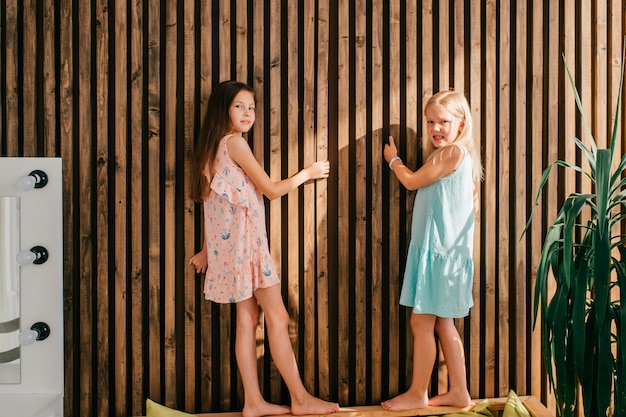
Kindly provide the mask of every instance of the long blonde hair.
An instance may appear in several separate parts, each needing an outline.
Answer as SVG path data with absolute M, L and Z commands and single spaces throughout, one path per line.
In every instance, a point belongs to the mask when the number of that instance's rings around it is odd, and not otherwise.
M 445 90 L 437 93 L 430 97 L 424 107 L 424 116 L 428 109 L 436 105 L 442 106 L 454 116 L 462 121 L 462 128 L 457 137 L 452 144 L 462 145 L 469 153 L 473 161 L 473 170 L 472 175 L 474 182 L 480 182 L 483 178 L 483 171 L 480 152 L 480 144 L 475 141 L 472 135 L 473 126 L 471 113 L 468 102 L 464 96 L 458 92 L 453 90 Z M 437 149 L 427 137 L 422 138 L 422 148 L 423 156 L 427 162 L 440 155 L 445 147 Z

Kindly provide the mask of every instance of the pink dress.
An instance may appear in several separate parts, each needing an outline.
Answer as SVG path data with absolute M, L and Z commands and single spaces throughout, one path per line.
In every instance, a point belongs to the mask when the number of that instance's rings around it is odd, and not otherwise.
M 214 173 L 210 183 L 211 192 L 204 202 L 205 230 L 208 266 L 205 279 L 204 291 L 206 299 L 220 303 L 235 303 L 250 298 L 255 290 L 272 286 L 280 282 L 269 251 L 265 221 L 265 209 L 262 196 L 245 172 L 230 159 L 227 148 L 228 135 L 221 139 L 216 157 Z

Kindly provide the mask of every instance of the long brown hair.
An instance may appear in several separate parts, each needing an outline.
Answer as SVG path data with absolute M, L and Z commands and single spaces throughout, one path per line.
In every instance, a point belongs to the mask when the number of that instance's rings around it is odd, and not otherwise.
M 196 143 L 192 160 L 190 196 L 195 202 L 202 202 L 209 193 L 209 182 L 205 173 L 212 174 L 213 170 L 213 165 L 221 138 L 231 129 L 231 122 L 229 112 L 232 102 L 239 92 L 243 90 L 248 91 L 254 96 L 254 90 L 246 84 L 238 81 L 230 80 L 222 82 L 215 86 L 209 98 L 205 119 Z

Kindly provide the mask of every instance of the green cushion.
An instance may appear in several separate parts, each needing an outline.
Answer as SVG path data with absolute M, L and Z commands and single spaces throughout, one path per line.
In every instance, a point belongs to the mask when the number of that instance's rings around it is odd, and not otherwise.
M 165 406 L 159 404 L 147 398 L 146 403 L 146 417 L 184 417 L 189 416 L 194 417 L 194 415 L 180 411 L 169 408 Z
M 531 417 L 530 414 L 513 390 L 510 390 L 507 399 L 503 412 L 502 417 Z

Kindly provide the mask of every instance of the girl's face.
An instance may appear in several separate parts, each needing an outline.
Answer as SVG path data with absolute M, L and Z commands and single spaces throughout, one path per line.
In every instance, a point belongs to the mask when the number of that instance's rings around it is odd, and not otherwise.
M 435 105 L 428 108 L 425 112 L 425 117 L 428 136 L 435 148 L 440 148 L 448 145 L 454 142 L 463 128 L 463 121 L 457 117 L 454 116 L 441 105 Z
M 253 94 L 246 90 L 241 90 L 235 97 L 232 102 L 229 109 L 229 113 L 231 125 L 231 129 L 229 133 L 245 133 L 249 131 L 255 122 L 255 103 Z

